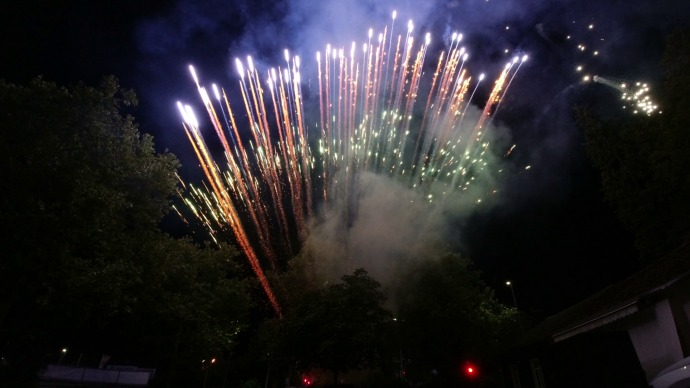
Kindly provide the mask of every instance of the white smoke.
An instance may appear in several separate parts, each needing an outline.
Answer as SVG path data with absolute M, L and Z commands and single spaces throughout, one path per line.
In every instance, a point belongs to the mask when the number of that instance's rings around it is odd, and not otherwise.
M 487 211 L 500 199 L 501 179 L 504 161 L 502 154 L 495 155 L 489 152 L 481 157 L 482 162 L 475 165 L 475 177 L 464 190 L 451 187 L 452 177 L 441 177 L 423 190 L 412 186 L 408 176 L 391 176 L 387 174 L 364 172 L 356 174 L 355 200 L 323 206 L 312 226 L 302 253 L 311 260 L 317 276 L 324 280 L 335 280 L 357 268 L 364 268 L 386 288 L 392 287 L 399 272 L 409 264 L 440 257 L 443 253 L 461 248 L 462 230 L 458 225 L 462 225 L 467 218 L 479 212 Z M 506 149 L 509 139 L 506 130 L 490 124 L 483 141 L 497 145 L 492 149 Z M 481 112 L 478 108 L 471 107 L 467 112 L 467 124 L 463 130 L 469 134 Z M 462 148 L 457 154 L 465 153 Z

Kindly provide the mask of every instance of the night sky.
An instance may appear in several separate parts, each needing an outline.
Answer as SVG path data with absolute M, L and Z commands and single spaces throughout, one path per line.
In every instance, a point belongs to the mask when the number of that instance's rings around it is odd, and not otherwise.
M 472 258 L 502 301 L 513 303 L 504 281 L 511 279 L 519 307 L 542 317 L 570 305 L 639 268 L 632 241 L 602 197 L 598 175 L 587 159 L 582 131 L 573 122 L 573 106 L 587 106 L 607 117 L 624 119 L 630 112 L 621 110 L 617 92 L 601 84 L 582 84 L 583 73 L 633 81 L 642 80 L 651 83 L 653 90 L 662 88 L 661 58 L 665 36 L 676 27 L 688 24 L 690 1 L 670 1 L 484 0 L 450 1 L 258 1 L 182 0 L 178 1 L 102 1 L 18 2 L 0 12 L 1 46 L 0 77 L 21 84 L 39 74 L 62 85 L 81 80 L 94 85 L 103 75 L 115 74 L 126 88 L 134 88 L 141 103 L 133 113 L 143 131 L 153 134 L 158 148 L 171 150 L 183 161 L 182 175 L 195 179 L 196 163 L 181 126 L 175 101 L 199 102 L 186 65 L 193 63 L 206 81 L 232 86 L 238 82 L 232 65 L 235 58 L 252 55 L 260 66 L 280 65 L 285 47 L 308 61 L 328 43 L 348 47 L 353 40 L 363 42 L 370 27 L 378 31 L 391 22 L 391 11 L 397 10 L 399 34 L 409 18 L 414 20 L 417 36 L 431 31 L 433 41 L 430 51 L 445 49 L 451 32 L 462 32 L 473 68 L 494 75 L 516 54 L 530 56 L 511 86 L 494 121 L 506 129 L 516 148 L 509 162 L 513 172 L 501 182 L 501 198 L 479 210 L 446 219 L 444 227 L 450 243 Z

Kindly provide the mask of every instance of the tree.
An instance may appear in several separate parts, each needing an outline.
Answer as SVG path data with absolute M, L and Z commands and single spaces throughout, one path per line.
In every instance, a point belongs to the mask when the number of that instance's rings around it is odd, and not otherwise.
M 168 210 L 177 185 L 177 159 L 170 153 L 157 153 L 151 136 L 139 132 L 133 117 L 121 112 L 137 103 L 133 92 L 122 89 L 114 77 L 108 77 L 96 88 L 79 84 L 67 89 L 38 78 L 25 87 L 0 81 L 0 148 L 2 152 L 0 174 L 2 184 L 0 220 L 11 247 L 0 263 L 0 351 L 11 367 L 0 369 L 0 380 L 10 378 L 7 374 L 30 376 L 41 363 L 58 361 L 55 352 L 67 344 L 91 352 L 111 352 L 132 362 L 146 362 L 162 368 L 203 352 L 227 349 L 231 340 L 242 327 L 249 301 L 246 282 L 239 279 L 239 270 L 231 264 L 236 252 L 228 246 L 222 250 L 198 247 L 189 240 L 176 240 L 160 231 L 159 223 Z
M 397 324 L 401 334 L 401 351 L 410 364 L 405 366 L 413 379 L 427 379 L 430 371 L 435 370 L 448 378 L 458 369 L 462 358 L 491 357 L 510 333 L 514 333 L 517 327 L 517 313 L 516 309 L 506 307 L 496 300 L 492 290 L 483 283 L 480 271 L 472 269 L 470 260 L 454 254 L 447 254 L 438 259 L 420 262 L 409 269 L 402 279 L 397 296 Z
M 332 373 L 334 384 L 337 384 L 339 375 L 352 370 L 375 367 L 381 364 L 383 331 L 391 318 L 390 312 L 383 307 L 385 300 L 380 284 L 363 269 L 357 269 L 350 275 L 343 275 L 340 282 L 314 288 L 304 287 L 294 294 L 284 320 L 270 322 L 270 326 L 263 328 L 263 350 L 274 360 L 282 361 L 287 360 L 295 362 L 301 372 L 316 369 L 326 370 Z
M 606 199 L 611 203 L 622 222 L 632 233 L 643 264 L 652 261 L 690 240 L 690 204 L 687 200 L 690 195 L 690 180 L 685 178 L 690 167 L 690 155 L 687 151 L 690 146 L 690 92 L 690 78 L 686 70 L 690 62 L 690 31 L 679 31 L 668 37 L 664 58 L 665 76 L 666 80 L 661 105 L 664 114 L 605 121 L 583 108 L 579 110 L 579 122 L 585 129 L 588 152 L 594 164 L 601 171 L 603 191 Z
M 316 341 L 313 348 L 308 349 L 306 361 L 321 369 L 330 370 L 333 374 L 334 384 L 338 383 L 338 373 L 367 366 L 372 367 L 378 364 L 377 346 L 385 323 L 390 320 L 390 314 L 382 307 L 385 299 L 378 282 L 369 276 L 365 270 L 360 268 L 351 275 L 345 275 L 341 278 L 342 283 L 330 285 L 323 290 L 306 306 L 308 310 L 304 311 L 306 320 L 302 322 L 302 332 L 319 333 L 313 337 Z

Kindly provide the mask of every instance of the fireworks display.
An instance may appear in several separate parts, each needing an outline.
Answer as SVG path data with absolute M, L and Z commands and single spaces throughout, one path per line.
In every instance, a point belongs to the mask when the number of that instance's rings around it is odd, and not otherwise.
M 630 108 L 634 114 L 643 113 L 647 115 L 651 115 L 655 113 L 661 113 L 658 106 L 652 99 L 650 93 L 650 88 L 648 84 L 641 82 L 631 82 L 623 80 L 618 80 L 606 77 L 596 76 L 591 77 L 591 81 L 608 86 L 620 92 L 623 103 L 623 109 Z M 585 77 L 584 81 L 590 81 L 590 77 Z
M 315 74 L 309 74 L 310 87 L 305 91 L 300 57 L 284 52 L 284 66 L 261 70 L 255 66 L 251 57 L 235 61 L 240 81 L 234 95 L 217 85 L 203 86 L 194 68 L 189 68 L 216 139 L 210 145 L 209 130 L 205 130 L 190 106 L 177 102 L 184 128 L 205 175 L 205 181 L 201 187 L 182 182 L 186 192 L 181 194 L 192 213 L 209 231 L 214 240 L 232 237 L 246 257 L 276 312 L 280 315 L 279 303 L 263 270 L 277 268 L 283 259 L 298 253 L 321 209 L 335 210 L 344 226 L 357 214 L 361 175 L 370 173 L 390 177 L 429 202 L 443 201 L 450 196 L 464 195 L 488 167 L 486 158 L 491 149 L 490 125 L 512 81 L 527 57 L 516 57 L 506 64 L 483 95 L 481 113 L 472 115 L 468 110 L 484 79 L 484 74 L 473 74 L 468 67 L 468 54 L 462 44 L 462 35 L 454 32 L 444 51 L 431 54 L 429 33 L 420 43 L 413 33 L 414 27 L 411 20 L 403 33 L 395 34 L 395 12 L 391 24 L 376 36 L 370 29 L 366 43 L 338 47 L 327 45 L 323 52 L 316 53 Z
M 619 91 L 623 102 L 623 109 L 630 109 L 633 114 L 643 113 L 649 116 L 655 113 L 661 113 L 658 106 L 653 100 L 650 94 L 650 87 L 647 83 L 639 81 L 630 81 L 609 77 L 604 77 L 596 75 L 591 75 L 591 62 L 602 55 L 601 47 L 606 42 L 606 38 L 598 33 L 595 23 L 591 22 L 586 24 L 586 28 L 577 35 L 566 35 L 566 41 L 576 40 L 577 61 L 575 72 L 585 74 L 581 79 L 585 82 L 592 82 L 604 85 Z

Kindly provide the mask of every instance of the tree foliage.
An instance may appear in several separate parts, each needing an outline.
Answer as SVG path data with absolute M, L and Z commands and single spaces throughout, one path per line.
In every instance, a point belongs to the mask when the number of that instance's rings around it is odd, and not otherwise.
M 456 255 L 449 254 L 434 260 L 416 262 L 404 271 L 391 294 L 396 313 L 394 317 L 384 306 L 388 303 L 377 282 L 361 269 L 343 277 L 339 283 L 320 284 L 310 277 L 309 262 L 300 257 L 291 263 L 291 271 L 273 284 L 284 285 L 282 295 L 290 295 L 285 319 L 273 321 L 262 328 L 257 345 L 273 374 L 296 365 L 298 370 L 304 372 L 314 368 L 330 370 L 335 378 L 341 373 L 362 368 L 369 370 L 371 379 L 382 379 L 379 385 L 401 384 L 403 369 L 414 382 L 423 382 L 430 377 L 430 371 L 436 369 L 448 379 L 458 378 L 457 369 L 464 357 L 489 358 L 495 356 L 506 338 L 519 330 L 517 310 L 502 305 L 481 279 L 481 273 L 473 269 L 469 260 Z
M 397 298 L 398 312 L 397 328 L 400 332 L 401 351 L 412 376 L 417 379 L 426 378 L 433 369 L 448 376 L 454 373 L 463 358 L 471 358 L 491 357 L 505 338 L 517 329 L 517 311 L 503 305 L 497 301 L 492 290 L 482 281 L 480 272 L 472 268 L 469 260 L 454 254 L 448 254 L 436 260 L 421 262 L 409 269 L 401 282 L 404 286 L 400 287 Z
M 596 167 L 601 171 L 603 190 L 606 198 L 613 206 L 622 222 L 633 234 L 642 262 L 649 262 L 676 248 L 690 237 L 690 204 L 687 200 L 690 195 L 690 181 L 686 177 L 690 167 L 690 155 L 687 151 L 690 144 L 690 78 L 686 70 L 690 62 L 690 31 L 679 31 L 668 37 L 664 59 L 665 82 L 661 104 L 663 114 L 605 121 L 592 115 L 588 110 L 579 110 L 579 121 L 585 129 L 588 151 Z
M 378 364 L 377 345 L 384 323 L 390 319 L 390 314 L 383 308 L 384 296 L 377 281 L 370 277 L 364 269 L 356 269 L 352 275 L 345 275 L 341 278 L 342 282 L 328 286 L 308 299 L 297 311 L 297 331 L 303 334 L 312 333 L 301 340 L 302 360 L 306 365 L 312 365 L 318 368 L 332 371 L 336 382 L 338 373 Z
M 9 364 L 2 372 L 22 370 L 29 373 L 43 363 L 57 361 L 57 350 L 66 346 L 85 353 L 105 353 L 124 361 L 142 363 L 165 370 L 184 370 L 184 358 L 195 357 L 202 353 L 227 349 L 243 325 L 249 302 L 246 282 L 238 278 L 239 271 L 230 260 L 237 254 L 230 246 L 220 250 L 200 247 L 185 239 L 174 239 L 160 231 L 159 223 L 168 210 L 177 185 L 177 159 L 170 153 L 157 153 L 151 136 L 139 132 L 133 117 L 121 113 L 136 103 L 135 94 L 121 88 L 114 77 L 104 79 L 99 88 L 81 85 L 65 88 L 38 78 L 25 87 L 0 82 L 0 150 L 2 191 L 0 218 L 10 248 L 0 263 L 0 351 Z M 195 359 L 192 373 L 197 373 L 198 365 Z
M 383 332 L 392 318 L 390 312 L 383 307 L 385 300 L 380 284 L 363 269 L 357 269 L 350 275 L 343 275 L 339 282 L 316 287 L 291 287 L 292 292 L 289 306 L 283 320 L 269 322 L 261 332 L 261 347 L 265 353 L 268 361 L 285 365 L 296 365 L 299 371 L 324 370 L 331 372 L 335 383 L 340 374 L 350 371 L 380 366 L 382 359 Z M 284 282 L 295 277 L 295 272 L 286 274 Z M 300 276 L 304 281 L 304 274 L 300 271 Z

